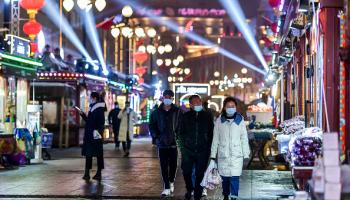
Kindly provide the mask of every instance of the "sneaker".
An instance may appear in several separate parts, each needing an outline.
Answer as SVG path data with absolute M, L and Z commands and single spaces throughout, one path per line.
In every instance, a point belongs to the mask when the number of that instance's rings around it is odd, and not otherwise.
M 192 193 L 191 192 L 187 192 L 184 197 L 184 200 L 190 200 L 192 196 Z
M 124 154 L 124 158 L 130 157 L 129 156 L 129 152 L 127 152 Z
M 93 178 L 94 180 L 101 181 L 102 178 L 101 173 L 96 173 L 96 174 Z
M 170 196 L 171 192 L 170 189 L 164 189 L 162 193 L 161 192 L 161 196 L 166 197 Z
M 174 193 L 174 183 L 170 183 L 170 192 L 173 193 Z
M 205 188 L 203 188 L 202 197 L 206 197 L 207 195 L 207 189 Z

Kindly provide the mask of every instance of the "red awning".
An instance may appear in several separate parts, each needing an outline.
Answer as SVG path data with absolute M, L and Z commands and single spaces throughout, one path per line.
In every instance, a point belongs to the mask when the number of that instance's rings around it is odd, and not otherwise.
M 108 18 L 96 25 L 96 28 L 101 28 L 107 30 L 109 30 L 113 24 L 113 19 L 114 21 L 115 16 L 111 16 L 113 17 Z

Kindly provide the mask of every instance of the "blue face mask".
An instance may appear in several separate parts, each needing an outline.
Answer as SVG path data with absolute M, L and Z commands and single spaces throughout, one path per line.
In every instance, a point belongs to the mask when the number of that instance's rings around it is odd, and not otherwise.
M 226 112 L 228 116 L 233 116 L 236 112 L 236 108 L 226 108 Z
M 164 99 L 163 102 L 166 106 L 168 106 L 172 104 L 172 100 L 170 99 Z
M 203 106 L 201 105 L 199 106 L 194 106 L 194 110 L 197 112 L 199 112 L 203 110 Z

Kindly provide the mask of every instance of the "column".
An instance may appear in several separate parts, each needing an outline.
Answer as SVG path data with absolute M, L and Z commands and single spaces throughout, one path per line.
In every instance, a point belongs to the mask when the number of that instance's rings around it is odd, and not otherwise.
M 340 118 L 339 114 L 340 110 L 339 103 L 340 101 L 339 84 L 340 73 L 339 68 L 339 59 L 340 25 L 340 21 L 337 15 L 339 11 L 342 7 L 342 0 L 320 0 L 321 10 L 320 18 L 324 37 L 324 92 L 326 102 L 324 104 L 324 109 L 328 109 L 329 131 L 334 132 L 339 132 L 340 122 Z M 323 129 L 327 131 L 326 111 L 324 110 L 323 114 Z

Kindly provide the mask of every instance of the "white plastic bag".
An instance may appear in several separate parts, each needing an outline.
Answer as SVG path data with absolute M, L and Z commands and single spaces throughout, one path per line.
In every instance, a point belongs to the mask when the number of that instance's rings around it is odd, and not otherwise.
M 207 169 L 203 178 L 202 183 L 201 181 L 201 186 L 210 190 L 213 190 L 219 187 L 222 181 L 222 180 L 217 168 L 217 164 L 213 161 L 211 161 L 210 164 Z

